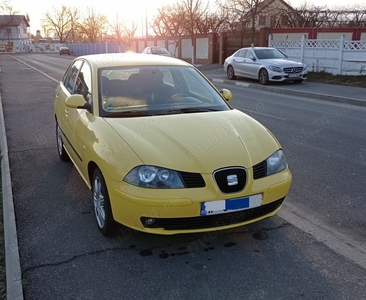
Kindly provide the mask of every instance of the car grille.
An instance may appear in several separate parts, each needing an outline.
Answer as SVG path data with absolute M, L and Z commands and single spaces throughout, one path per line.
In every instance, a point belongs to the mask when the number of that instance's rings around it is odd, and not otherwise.
M 282 198 L 278 200 L 262 206 L 245 210 L 215 215 L 195 217 L 183 218 L 156 218 L 154 223 L 148 226 L 150 228 L 164 228 L 164 230 L 182 230 L 212 228 L 236 224 L 256 219 L 264 216 L 271 213 L 280 207 L 283 202 L 285 198 Z M 142 224 L 145 224 L 145 221 L 150 218 L 145 217 L 141 217 Z
M 178 172 L 180 175 L 185 187 L 188 188 L 198 188 L 205 187 L 205 183 L 203 178 L 201 174 L 197 173 L 193 173 L 183 172 L 179 171 L 181 172 Z
M 253 166 L 253 179 L 257 179 L 265 177 L 267 174 L 267 161 L 265 160 Z
M 214 177 L 215 181 L 221 192 L 226 193 L 233 193 L 241 191 L 244 189 L 246 183 L 246 179 L 247 175 L 245 168 L 227 168 L 219 170 L 218 170 L 214 172 Z
M 303 67 L 285 67 L 287 68 L 283 68 L 283 71 L 286 73 L 291 74 L 295 73 L 299 73 L 303 71 Z

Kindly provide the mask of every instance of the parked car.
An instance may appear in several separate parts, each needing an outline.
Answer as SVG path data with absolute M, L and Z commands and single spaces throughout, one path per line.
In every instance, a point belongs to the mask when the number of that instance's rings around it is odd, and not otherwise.
M 234 95 L 227 89 L 217 90 L 203 74 L 187 62 L 168 57 L 131 53 L 119 54 L 98 54 L 77 57 L 73 60 L 56 88 L 54 103 L 54 115 L 56 122 L 56 135 L 58 154 L 61 160 L 71 160 L 91 191 L 95 218 L 100 232 L 104 235 L 112 235 L 118 223 L 143 232 L 168 235 L 172 234 L 202 232 L 237 227 L 273 216 L 279 211 L 291 185 L 292 178 L 282 147 L 269 130 L 248 115 L 232 107 L 228 102 Z
M 64 55 L 69 55 L 71 54 L 69 48 L 66 46 L 61 46 L 59 50 L 59 55 L 61 55 L 66 54 Z
M 224 64 L 224 69 L 227 74 L 228 79 L 232 80 L 238 76 L 260 80 L 258 81 L 264 85 L 268 84 L 269 82 L 292 81 L 296 83 L 300 83 L 307 78 L 308 71 L 306 65 L 303 63 L 289 59 L 284 53 L 275 48 L 263 47 L 246 47 L 238 50 L 233 54 L 225 59 Z
M 163 47 L 157 46 L 149 46 L 145 48 L 144 49 L 142 52 L 144 54 L 152 54 L 157 55 L 168 56 L 173 57 L 173 55 L 170 51 Z

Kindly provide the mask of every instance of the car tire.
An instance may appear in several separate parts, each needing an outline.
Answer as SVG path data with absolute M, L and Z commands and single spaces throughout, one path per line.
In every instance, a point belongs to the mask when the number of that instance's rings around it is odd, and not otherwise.
M 267 85 L 269 82 L 269 78 L 268 73 L 266 69 L 261 69 L 259 72 L 259 80 L 260 84 L 265 85 Z
M 64 144 L 62 138 L 62 132 L 60 127 L 56 121 L 56 133 L 57 147 L 59 158 L 63 161 L 67 161 L 70 159 L 64 147 Z
M 107 188 L 104 178 L 100 169 L 96 168 L 93 173 L 92 180 L 92 193 L 94 209 L 94 213 L 99 230 L 104 236 L 110 236 L 114 234 L 116 227 L 116 222 L 114 221 Z
M 229 67 L 228 65 L 227 72 L 227 78 L 230 80 L 234 80 L 236 78 L 234 68 L 230 65 Z

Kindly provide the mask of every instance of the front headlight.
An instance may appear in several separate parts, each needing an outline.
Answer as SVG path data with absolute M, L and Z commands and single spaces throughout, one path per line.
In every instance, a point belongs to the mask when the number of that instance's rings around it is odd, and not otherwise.
M 282 72 L 282 69 L 276 66 L 269 66 L 269 69 L 275 72 Z
M 150 188 L 184 188 L 184 185 L 178 172 L 169 169 L 153 166 L 144 165 L 133 168 L 125 177 L 124 181 L 133 185 L 141 187 Z
M 287 161 L 284 154 L 284 151 L 280 149 L 280 150 L 277 151 L 265 161 L 267 161 L 267 176 L 270 175 L 280 172 L 287 168 Z

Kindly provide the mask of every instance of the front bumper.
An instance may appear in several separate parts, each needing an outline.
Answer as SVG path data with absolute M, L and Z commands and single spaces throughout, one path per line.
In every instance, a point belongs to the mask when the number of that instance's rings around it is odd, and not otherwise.
M 279 81 L 277 82 L 286 81 L 302 81 L 307 79 L 308 72 L 307 71 L 296 73 L 290 73 L 276 72 L 270 71 L 269 74 L 269 80 L 272 81 Z
M 210 174 L 204 179 L 207 184 L 204 188 L 184 189 L 173 189 L 163 190 L 145 189 L 110 180 L 107 182 L 114 220 L 132 229 L 149 233 L 169 235 L 183 233 L 204 232 L 238 227 L 273 216 L 279 211 L 291 185 L 292 179 L 291 171 L 287 169 L 280 173 L 248 182 L 246 188 L 239 193 L 225 195 L 217 191 L 216 187 L 210 180 Z M 227 213 L 205 216 L 200 216 L 201 203 L 205 202 L 244 197 L 258 194 L 262 194 L 262 206 Z

